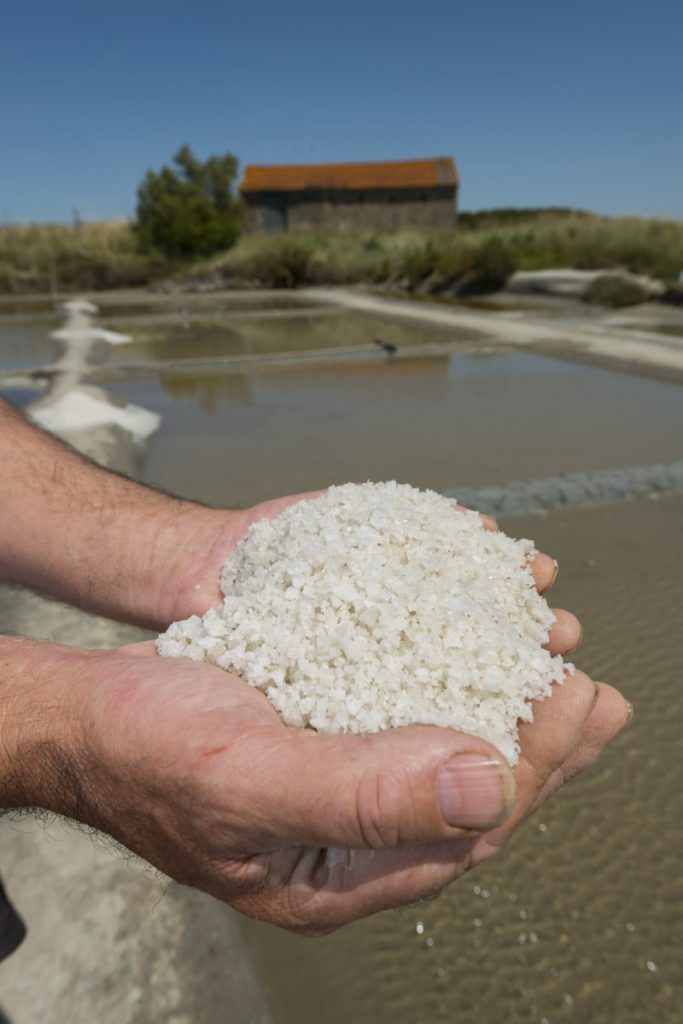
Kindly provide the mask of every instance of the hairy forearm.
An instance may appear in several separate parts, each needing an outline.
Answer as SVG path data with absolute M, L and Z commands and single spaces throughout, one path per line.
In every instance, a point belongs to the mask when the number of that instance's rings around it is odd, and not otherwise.
M 72 709 L 77 707 L 79 686 L 84 684 L 83 663 L 86 653 L 18 638 L 0 636 L 0 811 L 20 810 L 38 808 L 83 819 L 82 779 L 79 767 L 82 728 L 77 715 Z
M 0 635 L 0 814 L 29 811 L 46 812 L 60 815 L 119 838 L 119 816 L 129 830 L 128 845 L 136 832 L 146 833 L 150 826 L 143 799 L 138 805 L 139 778 L 145 778 L 145 764 L 159 755 L 153 718 L 162 712 L 163 701 L 157 704 L 158 687 L 153 685 L 154 705 L 143 743 L 130 743 L 130 724 L 124 710 L 135 700 L 136 686 L 142 686 L 156 657 L 127 654 L 120 650 L 90 650 Z M 173 761 L 176 752 L 160 752 L 165 766 Z
M 97 466 L 55 438 L 32 425 L 14 408 L 0 399 L 0 578 L 27 586 L 92 611 L 153 628 L 165 627 L 174 613 L 172 590 L 183 570 L 183 547 L 192 546 L 195 535 L 198 553 L 202 551 L 205 536 L 215 532 L 215 511 L 155 491 Z

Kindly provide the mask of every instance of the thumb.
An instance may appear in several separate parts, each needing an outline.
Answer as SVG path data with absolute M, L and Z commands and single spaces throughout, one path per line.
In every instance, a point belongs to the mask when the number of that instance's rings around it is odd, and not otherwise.
M 281 742 L 250 760 L 248 779 L 250 808 L 257 808 L 264 837 L 274 845 L 383 849 L 452 838 L 466 830 L 486 831 L 501 823 L 511 810 L 514 798 L 514 780 L 508 764 L 499 752 L 484 740 L 448 729 L 418 726 L 389 730 L 366 737 L 321 735 L 305 730 L 289 730 Z

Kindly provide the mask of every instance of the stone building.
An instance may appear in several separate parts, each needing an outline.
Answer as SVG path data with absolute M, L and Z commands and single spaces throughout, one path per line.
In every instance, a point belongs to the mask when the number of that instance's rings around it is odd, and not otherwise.
M 458 175 L 453 157 L 384 162 L 298 165 L 246 165 L 240 190 L 245 203 L 244 230 L 248 232 L 393 230 L 403 228 L 454 228 L 456 221 Z

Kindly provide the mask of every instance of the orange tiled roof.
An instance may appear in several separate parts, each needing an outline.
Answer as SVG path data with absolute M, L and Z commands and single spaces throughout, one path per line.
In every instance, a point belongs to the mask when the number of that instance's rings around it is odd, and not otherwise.
M 242 192 L 266 192 L 299 191 L 310 189 L 349 189 L 353 190 L 376 189 L 425 188 L 443 186 L 456 186 L 459 180 L 453 157 L 382 162 L 297 165 L 246 165 L 240 188 Z

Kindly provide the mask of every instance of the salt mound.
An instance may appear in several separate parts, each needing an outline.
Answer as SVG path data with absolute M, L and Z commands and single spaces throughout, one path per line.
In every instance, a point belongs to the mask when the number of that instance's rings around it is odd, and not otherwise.
M 49 396 L 30 408 L 32 418 L 48 431 L 58 434 L 69 431 L 88 431 L 104 426 L 117 426 L 129 434 L 138 442 L 142 442 L 158 429 L 161 417 L 156 413 L 133 404 L 114 401 L 100 387 L 76 386 L 53 399 Z
M 175 623 L 156 641 L 160 654 L 209 662 L 235 673 L 263 691 L 286 723 L 329 733 L 364 733 L 415 723 L 451 727 L 488 739 L 514 764 L 518 753 L 517 722 L 532 720 L 531 701 L 549 695 L 552 683 L 563 679 L 563 660 L 542 649 L 555 617 L 536 590 L 529 564 L 535 553 L 533 543 L 485 530 L 477 513 L 456 511 L 451 501 L 435 493 L 393 483 L 333 486 L 322 497 L 292 505 L 275 519 L 256 522 L 225 561 L 220 581 L 225 601 L 205 614 Z

